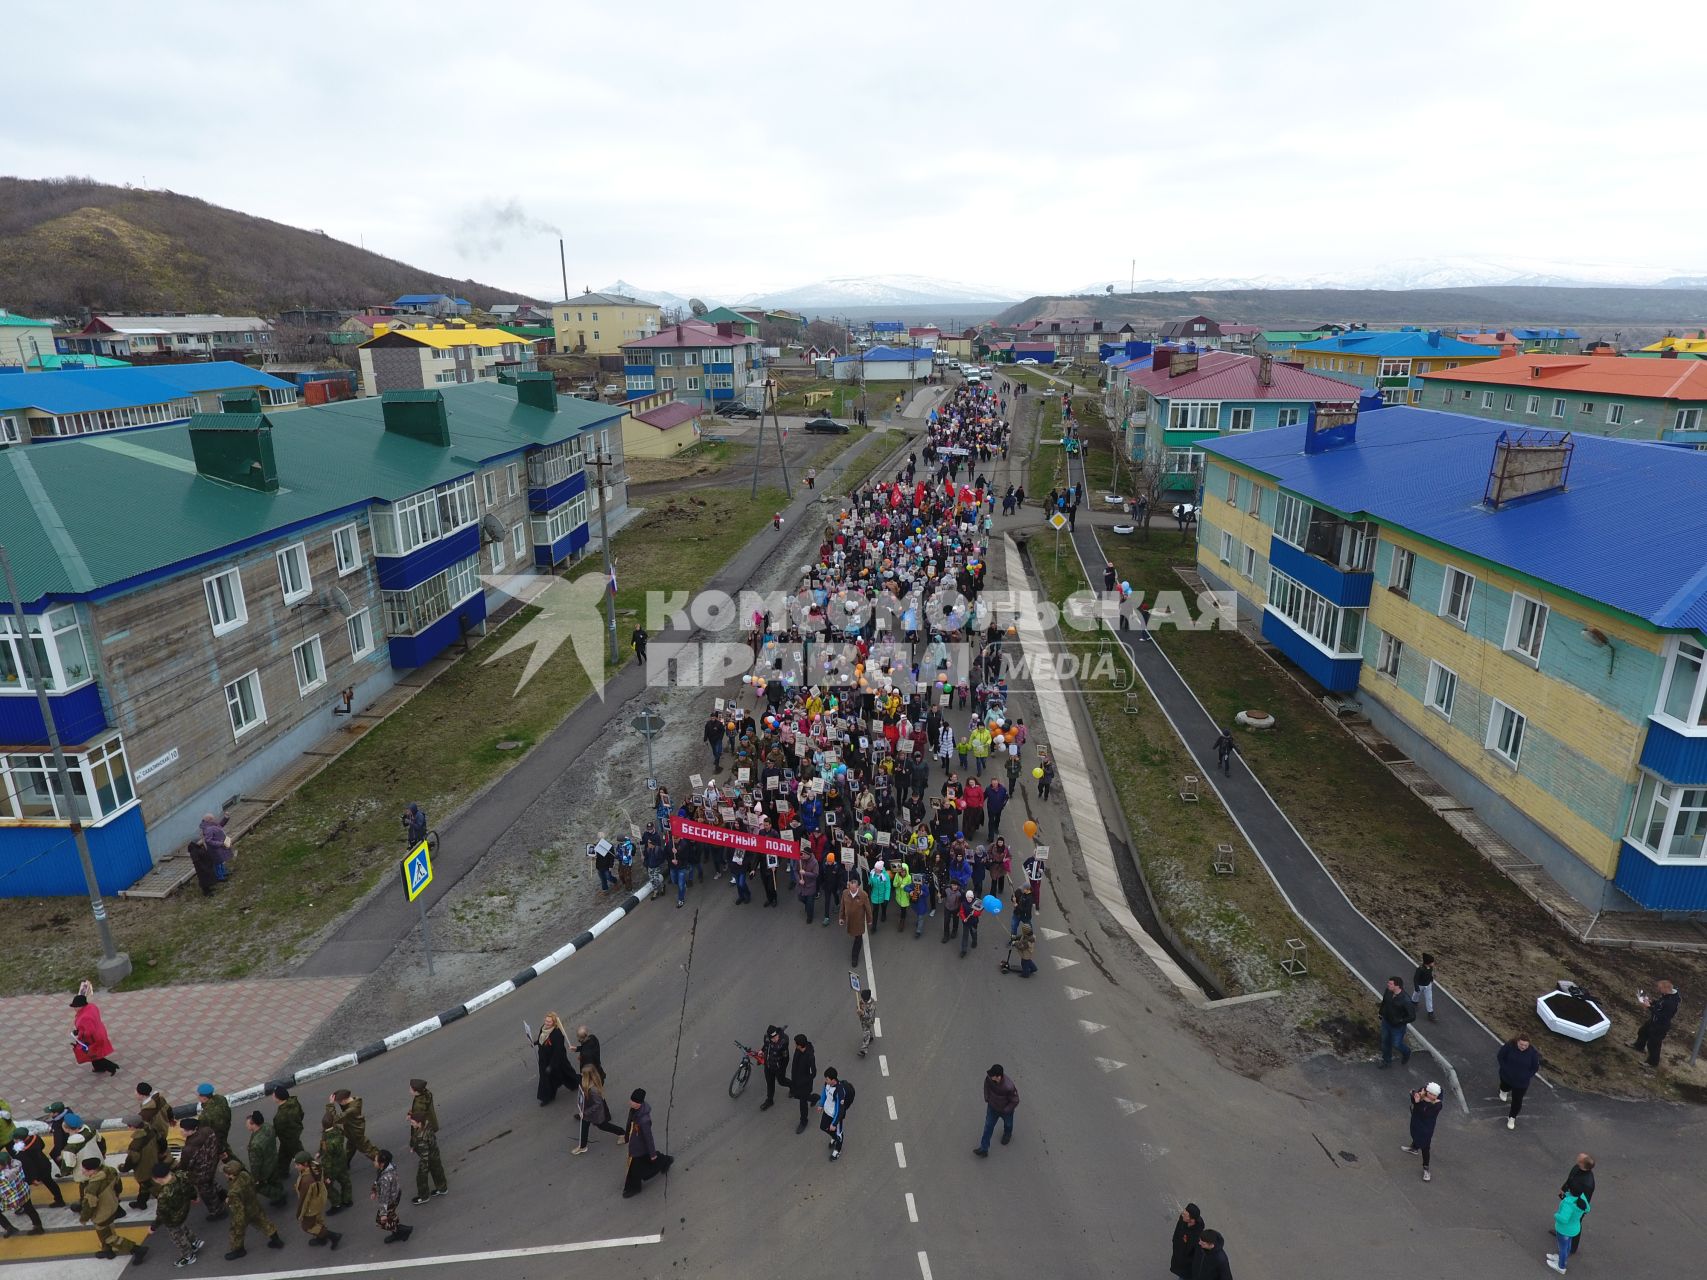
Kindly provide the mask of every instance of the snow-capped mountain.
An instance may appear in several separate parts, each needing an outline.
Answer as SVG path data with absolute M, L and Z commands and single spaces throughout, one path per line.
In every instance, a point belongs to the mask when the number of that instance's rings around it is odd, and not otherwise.
M 620 279 L 596 292 L 624 295 L 643 301 L 655 303 L 666 310 L 678 309 L 684 313 L 688 312 L 690 300 L 688 296 L 661 290 L 644 289 Z M 708 296 L 696 295 L 712 309 L 720 303 Z
M 1700 269 L 1646 266 L 1624 263 L 1570 262 L 1522 258 L 1498 259 L 1471 257 L 1395 259 L 1372 270 L 1297 276 L 1205 277 L 1098 281 L 1071 291 L 1076 295 L 1105 293 L 1111 285 L 1116 295 L 1134 288 L 1140 292 L 1198 292 L 1216 290 L 1309 289 L 1402 290 L 1502 286 L 1705 288 L 1707 280 Z
M 914 275 L 898 274 L 856 277 L 835 277 L 784 290 L 749 294 L 737 300 L 739 304 L 798 309 L 803 308 L 893 306 L 922 306 L 947 303 L 1010 303 L 1019 300 L 1021 295 L 1001 288 L 943 280 Z

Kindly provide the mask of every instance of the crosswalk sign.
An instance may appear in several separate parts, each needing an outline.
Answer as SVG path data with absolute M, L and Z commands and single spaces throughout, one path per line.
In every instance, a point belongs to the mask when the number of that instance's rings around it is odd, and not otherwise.
M 403 859 L 401 864 L 408 900 L 413 903 L 430 884 L 433 876 L 429 843 L 424 839 Z

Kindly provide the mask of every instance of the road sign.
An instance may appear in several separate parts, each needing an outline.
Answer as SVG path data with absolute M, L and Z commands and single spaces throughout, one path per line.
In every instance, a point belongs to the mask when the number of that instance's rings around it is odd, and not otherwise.
M 430 884 L 433 877 L 430 848 L 427 841 L 423 839 L 402 861 L 403 878 L 408 900 L 413 903 Z
M 1061 530 L 1068 523 L 1067 518 L 1057 511 L 1050 518 L 1049 524 L 1057 531 Z
M 644 736 L 648 738 L 656 737 L 662 733 L 665 727 L 664 717 L 649 711 L 636 716 L 631 719 L 631 727 Z

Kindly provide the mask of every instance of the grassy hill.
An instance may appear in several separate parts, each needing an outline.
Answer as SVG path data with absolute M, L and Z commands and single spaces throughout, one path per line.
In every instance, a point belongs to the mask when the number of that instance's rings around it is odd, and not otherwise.
M 1141 331 L 1153 330 L 1169 320 L 1202 313 L 1226 322 L 1256 324 L 1268 328 L 1310 327 L 1324 322 L 1366 323 L 1373 327 L 1408 324 L 1441 326 L 1566 326 L 1578 328 L 1587 339 L 1621 333 L 1625 341 L 1707 323 L 1707 290 L 1682 289 L 1492 286 L 1426 290 L 1253 290 L 1035 297 L 1003 311 L 998 323 L 1018 323 L 1029 319 L 1086 316 L 1121 322 L 1130 320 Z
M 0 304 L 25 314 L 72 315 L 84 309 L 140 313 L 172 312 L 265 313 L 296 305 L 351 307 L 389 300 L 408 292 L 444 292 L 467 298 L 477 306 L 531 299 L 477 282 L 432 274 L 312 231 L 291 227 L 170 192 L 119 187 L 82 179 L 29 180 L 0 175 Z

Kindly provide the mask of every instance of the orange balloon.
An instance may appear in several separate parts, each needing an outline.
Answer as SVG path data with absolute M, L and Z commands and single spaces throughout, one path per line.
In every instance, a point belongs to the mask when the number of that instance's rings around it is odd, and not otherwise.
M 1039 829 L 1038 824 L 1033 820 L 1027 820 L 1023 823 L 1023 828 L 1028 838 L 1035 839 Z

